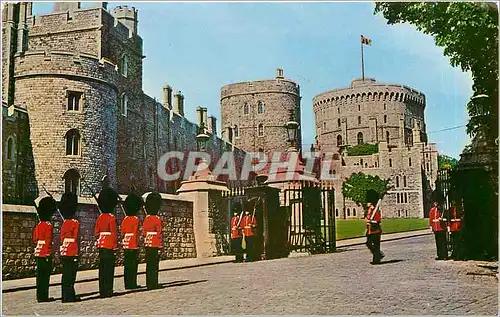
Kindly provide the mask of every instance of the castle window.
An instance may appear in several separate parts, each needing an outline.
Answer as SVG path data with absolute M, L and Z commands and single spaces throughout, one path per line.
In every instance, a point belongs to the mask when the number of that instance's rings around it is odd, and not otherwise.
M 406 177 L 404 174 L 403 179 L 403 187 L 406 187 L 407 186 Z
M 386 110 L 386 104 L 384 102 L 384 110 Z M 385 97 L 384 95 L 384 99 L 385 101 Z
M 353 216 L 356 216 L 356 210 L 357 209 L 353 208 Z
M 338 107 L 337 110 L 338 114 L 340 114 L 340 107 Z
M 405 210 L 406 217 L 408 217 L 408 210 Z
M 128 73 L 128 58 L 126 54 L 123 54 L 121 58 L 121 75 L 125 77 L 127 77 Z
M 361 116 L 358 116 L 358 125 L 362 124 L 361 123 Z
M 259 115 L 261 113 L 263 113 L 263 106 L 262 102 L 259 102 L 258 105 L 258 111 Z
M 428 173 L 429 171 L 429 163 L 426 163 L 426 169 Z
M 121 115 L 126 117 L 127 116 L 128 108 L 128 98 L 126 94 L 124 93 L 122 94 L 121 103 Z
M 66 139 L 66 155 L 79 155 L 80 153 L 80 136 L 79 131 L 75 129 L 72 129 L 67 132 L 65 137 Z
M 360 162 L 360 166 L 363 167 L 363 160 L 361 157 Z
M 235 125 L 234 128 L 233 132 L 234 136 L 235 137 L 239 137 L 239 130 L 237 125 Z
M 398 210 L 398 217 L 401 217 L 401 210 Z
M 337 217 L 339 216 L 339 212 L 338 207 L 335 211 L 336 218 Z
M 350 216 L 350 208 L 347 208 L 347 216 Z
M 258 127 L 258 136 L 263 136 L 264 134 L 263 128 L 263 124 L 259 124 Z
M 65 173 L 63 177 L 65 181 L 65 192 L 69 192 L 74 193 L 77 195 L 79 195 L 80 180 L 80 176 L 78 172 L 74 169 L 70 169 L 65 172 Z
M 5 146 L 5 157 L 7 160 L 11 160 L 14 159 L 15 153 L 15 145 L 14 138 L 11 136 L 10 135 L 7 139 Z
M 83 93 L 79 92 L 68 91 L 68 98 L 67 111 L 80 111 L 81 105 L 82 94 Z
M 358 105 L 358 111 L 360 111 L 360 105 Z
M 389 145 L 390 141 L 390 135 L 389 131 L 386 131 L 386 141 Z
M 389 167 L 392 167 L 392 159 L 389 159 Z
M 404 200 L 406 204 L 408 201 L 407 202 L 408 198 L 406 191 L 404 194 Z
M 357 135 L 357 142 L 358 144 L 362 144 L 363 142 L 363 136 L 362 132 L 359 132 Z
M 387 123 L 387 115 L 384 115 L 384 123 Z
M 409 166 L 412 166 L 411 159 L 411 158 L 408 159 L 409 163 Z
M 397 193 L 397 202 L 399 205 L 400 201 L 400 195 L 401 194 Z
M 399 176 L 396 176 L 396 187 L 399 187 Z
M 327 121 L 323 122 L 323 129 L 326 130 L 326 124 L 327 126 L 326 122 Z
M 245 103 L 244 108 L 244 113 L 245 115 L 249 114 L 249 107 L 248 103 Z
M 341 126 L 341 122 L 340 117 L 337 121 L 338 125 L 339 128 Z

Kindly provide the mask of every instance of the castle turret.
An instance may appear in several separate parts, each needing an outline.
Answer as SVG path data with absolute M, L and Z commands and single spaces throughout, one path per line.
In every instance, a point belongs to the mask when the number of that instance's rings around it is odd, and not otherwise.
M 131 8 L 125 5 L 123 6 L 119 6 L 115 7 L 114 11 L 114 15 L 116 19 L 127 27 L 130 31 L 131 35 L 137 35 L 138 15 L 138 10 L 133 7 Z

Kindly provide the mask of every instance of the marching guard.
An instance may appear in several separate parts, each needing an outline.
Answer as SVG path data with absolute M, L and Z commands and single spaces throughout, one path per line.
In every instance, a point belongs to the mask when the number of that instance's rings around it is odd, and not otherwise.
M 74 286 L 76 279 L 78 267 L 78 252 L 79 250 L 78 241 L 80 225 L 79 221 L 74 218 L 77 210 L 77 197 L 75 193 L 67 192 L 62 195 L 59 205 L 59 209 L 64 220 L 60 232 L 60 238 L 61 244 L 60 249 L 60 253 L 62 265 L 62 281 L 61 285 L 62 297 L 62 302 L 76 302 L 82 300 L 76 295 Z
M 123 220 L 121 226 L 121 233 L 123 237 L 122 244 L 124 251 L 124 279 L 125 289 L 131 289 L 140 288 L 137 284 L 138 256 L 139 219 L 137 216 L 138 212 L 142 205 L 142 198 L 138 195 L 134 193 L 130 193 L 125 200 L 124 205 L 126 216 Z
M 371 252 L 373 257 L 371 264 L 380 264 L 381 259 L 386 255 L 380 250 L 381 232 L 382 234 L 381 223 L 381 213 L 378 207 L 380 203 L 379 194 L 374 190 L 371 189 L 367 191 L 366 197 L 368 204 L 368 211 L 365 218 L 366 222 L 366 232 L 367 238 L 366 245 Z M 372 205 L 376 202 L 376 206 Z
M 57 209 L 57 203 L 51 196 L 47 196 L 40 199 L 35 200 L 35 205 L 39 218 L 39 222 L 33 232 L 33 241 L 36 245 L 34 252 L 35 259 L 37 267 L 36 276 L 36 296 L 38 302 L 47 302 L 55 300 L 51 296 L 49 299 L 49 292 L 50 276 L 52 269 L 52 259 L 51 248 L 53 237 L 53 226 L 50 221 L 52 216 Z
M 106 187 L 101 190 L 98 199 L 98 204 L 101 211 L 102 212 L 98 218 L 95 225 L 94 234 L 98 239 L 97 246 L 99 249 L 99 293 L 101 298 L 111 297 L 113 294 L 113 287 L 115 263 L 115 254 L 114 252 L 117 248 L 117 233 L 116 218 L 112 213 L 115 209 L 118 203 L 118 195 L 111 187 Z
M 245 237 L 246 249 L 246 257 L 245 261 L 250 262 L 254 260 L 254 230 L 257 225 L 257 221 L 256 220 L 255 215 L 250 216 L 249 212 L 250 211 L 246 210 L 242 220 L 243 233 Z
M 463 218 L 461 214 L 458 213 L 455 202 L 453 202 L 450 210 L 449 229 L 451 233 L 452 248 L 452 252 L 451 257 L 454 260 L 458 260 L 462 259 L 461 244 L 461 230 Z
M 429 214 L 430 227 L 434 234 L 435 238 L 436 248 L 437 252 L 437 256 L 436 260 L 447 260 L 446 224 L 446 220 L 441 213 L 439 209 L 439 204 L 435 201 L 433 206 L 430 211 Z
M 231 248 L 235 256 L 235 263 L 239 263 L 243 262 L 242 241 L 242 236 L 240 222 L 241 224 L 241 215 L 239 212 L 242 206 L 235 206 L 233 216 L 231 219 Z
M 155 289 L 160 287 L 158 283 L 159 259 L 159 250 L 162 246 L 162 224 L 161 219 L 158 215 L 162 200 L 161 195 L 157 192 L 151 192 L 143 195 L 143 199 L 145 200 L 145 205 L 147 214 L 143 223 L 143 233 L 145 241 L 146 253 L 146 283 L 147 289 Z

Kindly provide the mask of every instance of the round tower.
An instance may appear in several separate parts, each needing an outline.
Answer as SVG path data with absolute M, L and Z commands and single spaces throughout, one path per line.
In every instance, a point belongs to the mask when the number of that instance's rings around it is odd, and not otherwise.
M 397 85 L 378 83 L 374 78 L 365 78 L 365 80 L 357 79 L 352 81 L 350 87 L 333 90 L 319 94 L 313 100 L 313 107 L 315 115 L 316 133 L 322 150 L 338 152 L 342 146 L 352 146 L 361 143 L 376 143 L 385 141 L 390 146 L 413 145 L 413 128 L 418 125 L 425 136 L 424 112 L 425 108 L 425 95 L 415 89 L 402 85 Z
M 90 55 L 75 55 L 70 52 L 55 51 L 51 52 L 34 52 L 16 57 L 15 103 L 28 109 L 32 147 L 35 160 L 35 173 L 40 193 L 43 187 L 52 192 L 76 191 L 80 195 L 90 195 L 87 185 L 95 191 L 100 190 L 102 177 L 106 172 L 113 186 L 116 181 L 116 146 L 117 90 L 116 86 L 117 74 L 115 65 Z
M 285 126 L 288 121 L 295 121 L 300 124 L 300 86 L 292 81 L 284 78 L 282 69 L 277 69 L 276 79 L 274 79 L 234 83 L 221 87 L 221 126 L 224 138 L 238 147 L 249 152 L 266 152 L 277 151 L 286 152 L 290 147 Z M 301 135 L 299 129 L 297 145 L 300 150 L 301 144 Z

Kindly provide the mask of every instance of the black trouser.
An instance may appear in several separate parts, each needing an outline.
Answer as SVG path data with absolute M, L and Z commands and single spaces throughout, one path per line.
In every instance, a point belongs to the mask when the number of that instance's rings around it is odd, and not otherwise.
M 232 252 L 235 256 L 235 261 L 237 262 L 241 262 L 243 261 L 242 242 L 242 237 L 237 237 L 239 238 L 235 238 L 231 239 L 231 248 Z
M 49 292 L 50 276 L 52 269 L 52 257 L 50 256 L 48 257 L 36 257 L 35 259 L 37 267 L 36 278 L 36 285 L 37 289 L 36 296 L 38 302 L 47 301 L 49 298 Z
M 113 295 L 113 287 L 115 264 L 115 257 L 114 250 L 101 248 L 99 250 L 99 293 L 101 297 L 109 297 Z
M 438 259 L 446 259 L 447 257 L 447 248 L 446 231 L 442 230 L 443 231 L 434 231 L 436 246 L 437 255 Z
M 158 279 L 159 263 L 159 259 L 158 248 L 147 247 L 146 250 L 146 285 L 148 289 L 153 289 L 158 287 Z
M 137 288 L 137 281 L 138 259 L 138 249 L 124 249 L 124 283 L 126 289 Z
M 62 300 L 65 301 L 70 301 L 75 300 L 76 296 L 76 292 L 75 291 L 74 286 L 76 279 L 78 267 L 78 257 L 74 256 L 61 256 L 62 268 L 62 280 L 61 284 Z
M 461 231 L 453 231 L 455 232 L 451 232 L 451 236 L 452 244 L 453 247 L 451 257 L 454 259 L 460 259 L 462 258 L 461 245 L 460 240 L 461 242 Z
M 371 252 L 373 256 L 372 262 L 375 263 L 380 263 L 382 253 L 380 250 L 381 233 L 377 233 L 375 234 L 371 234 L 367 235 L 367 238 L 366 245 Z
M 254 236 L 247 236 L 245 237 L 246 249 L 246 261 L 249 262 L 253 261 L 254 259 Z

